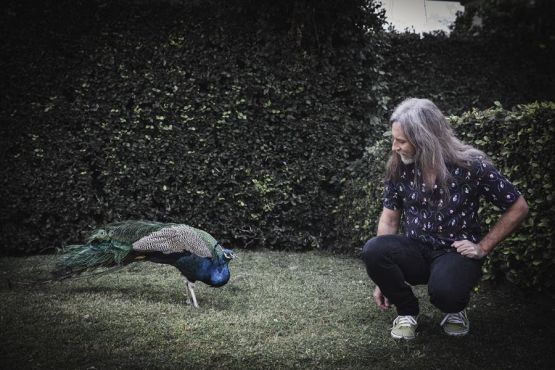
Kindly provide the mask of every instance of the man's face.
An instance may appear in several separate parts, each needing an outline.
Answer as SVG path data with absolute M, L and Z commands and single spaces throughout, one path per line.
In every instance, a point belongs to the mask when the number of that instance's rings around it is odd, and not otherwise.
M 415 148 L 408 140 L 405 136 L 401 128 L 401 125 L 397 122 L 392 123 L 392 136 L 393 140 L 392 145 L 392 150 L 398 154 L 404 164 L 409 164 L 414 162 Z

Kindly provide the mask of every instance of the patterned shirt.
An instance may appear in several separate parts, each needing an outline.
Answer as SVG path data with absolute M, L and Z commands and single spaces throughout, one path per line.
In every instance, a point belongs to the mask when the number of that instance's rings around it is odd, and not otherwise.
M 452 165 L 447 166 L 452 176 L 449 186 L 449 198 L 445 203 L 442 199 L 443 191 L 435 185 L 431 191 L 425 189 L 424 184 L 419 190 L 415 184 L 415 164 L 402 165 L 400 179 L 395 182 L 385 180 L 383 201 L 384 207 L 394 210 L 401 210 L 404 215 L 402 226 L 406 236 L 431 245 L 434 249 L 449 248 L 454 241 L 466 239 L 476 243 L 480 241 L 481 237 L 480 221 L 478 216 L 479 198 L 482 196 L 503 211 L 510 207 L 521 196 L 516 188 L 491 165 L 479 160 L 471 164 L 470 169 Z M 419 169 L 417 175 L 421 175 Z

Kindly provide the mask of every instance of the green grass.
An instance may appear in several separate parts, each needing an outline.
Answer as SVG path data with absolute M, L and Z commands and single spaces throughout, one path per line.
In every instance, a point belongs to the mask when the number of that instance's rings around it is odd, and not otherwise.
M 374 305 L 371 296 L 373 285 L 368 279 L 361 262 L 357 259 L 318 253 L 254 252 L 239 251 L 239 259 L 232 261 L 232 278 L 226 286 L 216 289 L 198 283 L 196 291 L 201 309 L 195 310 L 185 304 L 184 287 L 178 271 L 171 267 L 148 263 L 136 264 L 117 272 L 93 278 L 29 286 L 21 282 L 47 277 L 54 260 L 52 256 L 0 259 L 0 322 L 1 328 L 0 367 L 8 369 L 36 368 L 59 369 L 121 369 L 144 368 L 189 369 L 225 368 L 257 369 L 261 368 L 388 369 L 470 369 L 538 369 L 551 367 L 548 358 L 553 351 L 552 338 L 554 332 L 552 300 L 529 297 L 509 286 L 497 287 L 482 285 L 478 293 L 473 295 L 469 310 L 472 331 L 467 337 L 455 338 L 444 336 L 438 324 L 443 315 L 429 304 L 424 286 L 416 288 L 417 295 L 422 298 L 418 338 L 411 342 L 398 342 L 389 337 L 389 330 L 395 311 L 380 312 Z

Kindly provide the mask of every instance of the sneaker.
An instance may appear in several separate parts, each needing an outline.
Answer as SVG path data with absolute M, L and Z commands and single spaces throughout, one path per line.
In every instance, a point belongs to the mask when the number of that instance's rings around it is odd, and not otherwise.
M 391 329 L 391 335 L 393 338 L 410 340 L 415 338 L 416 334 L 417 322 L 414 316 L 407 315 L 405 316 L 399 316 L 394 320 L 393 325 Z
M 470 324 L 466 314 L 465 310 L 455 313 L 450 313 L 446 314 L 444 318 L 440 324 L 442 326 L 445 333 L 452 336 L 464 336 L 469 332 L 469 328 Z

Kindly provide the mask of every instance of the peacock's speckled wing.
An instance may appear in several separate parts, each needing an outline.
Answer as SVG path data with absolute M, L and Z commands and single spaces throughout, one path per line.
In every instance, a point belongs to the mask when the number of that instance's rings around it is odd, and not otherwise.
M 157 230 L 141 238 L 132 244 L 133 251 L 142 252 L 161 252 L 166 254 L 171 253 L 178 253 L 186 251 L 202 257 L 216 257 L 215 247 L 217 243 L 215 239 L 209 234 L 201 230 L 182 224 L 177 224 Z

